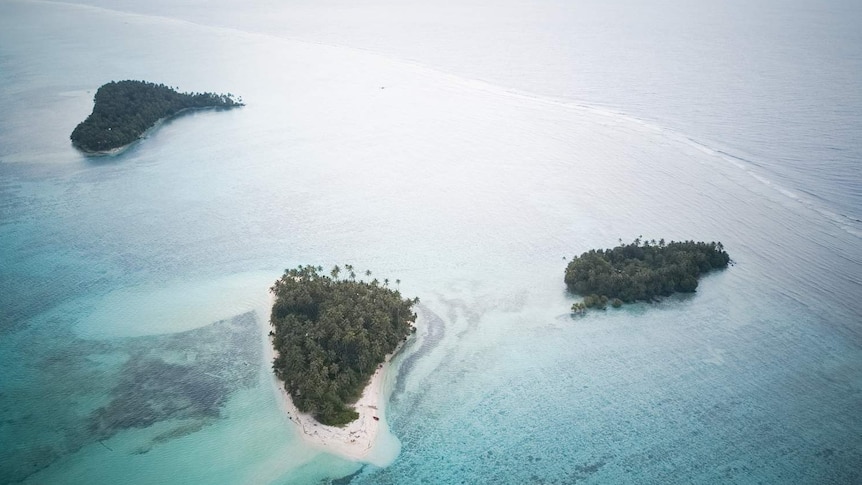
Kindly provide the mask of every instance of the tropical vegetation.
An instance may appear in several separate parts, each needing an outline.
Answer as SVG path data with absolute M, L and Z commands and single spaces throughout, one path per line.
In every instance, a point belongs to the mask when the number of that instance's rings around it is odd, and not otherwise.
M 93 153 L 110 151 L 132 143 L 140 137 L 160 120 L 173 116 L 185 110 L 209 108 L 226 109 L 244 105 L 240 99 L 235 99 L 232 94 L 198 93 L 180 93 L 165 85 L 142 81 L 125 80 L 107 83 L 99 88 L 95 94 L 93 112 L 72 131 L 70 138 L 74 146 L 84 151 Z
M 286 271 L 271 289 L 275 297 L 271 317 L 272 330 L 270 334 L 277 355 L 273 363 L 273 369 L 300 412 L 311 413 L 320 422 L 327 425 L 341 426 L 356 419 L 359 415 L 351 406 L 359 397 L 377 368 L 414 330 L 416 315 L 411 308 L 419 299 L 403 299 L 399 291 L 388 288 L 388 278 L 382 285 L 376 278 L 370 282 L 356 281 L 356 273 L 350 264 L 343 267 L 335 266 L 327 276 L 321 267 L 303 266 Z M 371 277 L 371 272 L 366 270 L 365 275 Z
M 731 260 L 721 243 L 687 241 L 681 242 L 647 241 L 637 238 L 631 243 L 604 250 L 591 250 L 572 259 L 566 268 L 564 281 L 569 291 L 584 296 L 583 301 L 574 304 L 571 310 L 577 314 L 594 307 L 604 309 L 609 303 L 615 307 L 638 300 L 649 301 L 662 296 L 668 296 L 676 292 L 690 293 L 696 290 L 700 276 L 713 270 L 726 268 Z

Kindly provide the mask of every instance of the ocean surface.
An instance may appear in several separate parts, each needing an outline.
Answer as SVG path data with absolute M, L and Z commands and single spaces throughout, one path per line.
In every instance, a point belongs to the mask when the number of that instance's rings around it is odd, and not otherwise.
M 422 1 L 42 1 L 0 0 L 0 311 L 0 484 L 71 484 L 744 483 L 861 483 L 862 475 L 862 57 L 862 4 L 850 1 L 777 1 L 743 2 L 502 0 Z M 266 357 L 269 287 L 286 267 L 348 263 L 394 282 L 405 296 L 420 296 L 418 335 L 396 359 L 387 380 L 386 431 L 374 466 L 350 462 L 305 446 L 283 413 Z M 562 276 L 568 258 L 592 248 L 609 247 L 638 238 L 722 241 L 734 266 L 704 278 L 695 294 L 572 318 Z M 195 91 L 229 92 L 243 97 L 246 107 L 225 112 L 198 112 L 170 120 L 116 157 L 86 157 L 71 147 L 68 135 L 92 110 L 92 96 L 101 83 L 137 78 Z

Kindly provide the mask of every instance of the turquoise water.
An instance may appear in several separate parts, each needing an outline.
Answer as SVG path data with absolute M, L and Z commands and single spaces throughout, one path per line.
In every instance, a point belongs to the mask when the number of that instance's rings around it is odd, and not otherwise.
M 325 17 L 327 10 L 306 4 L 256 5 L 242 17 L 226 2 L 207 10 L 178 6 L 119 4 L 124 12 L 56 2 L 0 2 L 0 103 L 7 108 L 0 124 L 0 333 L 1 483 L 313 483 L 346 477 L 341 483 L 850 483 L 860 481 L 862 380 L 859 228 L 841 207 L 857 209 L 858 175 L 845 175 L 843 159 L 795 180 L 796 166 L 771 179 L 771 171 L 727 154 L 727 146 L 782 166 L 784 148 L 744 140 L 781 130 L 777 127 L 724 138 L 732 117 L 707 142 L 667 105 L 650 116 L 640 114 L 652 104 L 604 109 L 627 85 L 611 85 L 592 103 L 547 91 L 561 78 L 547 70 L 548 85 L 534 92 L 484 71 L 482 76 L 418 51 L 403 60 L 394 40 L 370 53 L 362 42 L 272 27 L 278 21 Z M 286 266 L 346 263 L 399 283 L 402 293 L 422 298 L 419 335 L 395 361 L 387 420 L 402 452 L 386 469 L 353 463 L 309 449 L 300 442 L 280 408 L 264 353 L 268 287 Z M 723 241 L 735 266 L 704 279 L 696 294 L 572 319 L 562 277 L 566 256 L 637 237 Z M 111 79 L 164 81 L 183 90 L 233 92 L 248 104 L 238 111 L 197 113 L 170 121 L 117 158 L 85 158 L 69 146 L 68 133 L 90 112 L 93 90 Z M 456 42 L 468 21 L 441 7 L 433 21 L 454 31 L 440 45 Z M 831 125 L 832 110 L 797 121 L 812 142 Z M 839 177 L 834 204 L 788 190 L 816 179 L 816 192 L 828 192 L 831 176 Z M 332 17 L 355 26 L 382 11 L 378 6 Z M 721 109 L 726 98 L 704 87 L 698 102 Z M 474 30 L 488 35 L 507 23 L 497 19 Z M 559 53 L 536 50 L 543 64 L 553 64 Z M 838 138 L 836 144 L 849 154 L 856 148 Z M 767 104 L 788 102 L 784 90 Z M 678 83 L 692 91 L 698 84 L 682 78 Z M 535 65 L 528 77 L 544 77 Z M 393 27 L 380 36 L 398 38 Z

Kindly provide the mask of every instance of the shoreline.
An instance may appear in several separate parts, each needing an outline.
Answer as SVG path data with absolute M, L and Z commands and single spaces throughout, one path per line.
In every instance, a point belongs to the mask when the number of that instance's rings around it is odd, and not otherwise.
M 72 141 L 73 147 L 85 156 L 89 158 L 112 157 L 122 154 L 132 147 L 146 138 L 154 132 L 165 123 L 180 117 L 189 112 L 208 110 L 225 110 L 245 106 L 245 104 L 238 104 L 238 105 L 226 107 L 215 106 L 193 107 L 183 108 L 172 115 L 160 118 L 144 131 L 134 140 L 124 145 L 106 150 L 89 150 L 78 145 Z
M 384 362 L 379 365 L 359 398 L 353 405 L 360 417 L 342 427 L 327 426 L 318 422 L 309 414 L 299 412 L 283 384 L 270 369 L 270 378 L 279 396 L 279 404 L 303 441 L 316 449 L 327 452 L 352 461 L 366 462 L 378 441 L 381 426 L 385 424 L 385 409 L 384 382 L 392 360 L 401 350 L 407 341 L 403 341 L 392 353 L 387 355 Z M 270 364 L 278 355 L 273 346 L 271 337 L 267 337 L 267 357 Z M 270 295 L 270 311 L 274 302 L 274 296 Z M 267 331 L 271 328 L 271 322 L 266 325 Z

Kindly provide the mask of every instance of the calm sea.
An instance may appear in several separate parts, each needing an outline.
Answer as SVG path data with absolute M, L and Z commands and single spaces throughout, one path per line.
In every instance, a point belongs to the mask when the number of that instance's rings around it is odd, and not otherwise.
M 862 153 L 862 10 L 856 2 L 579 2 L 256 1 L 75 3 L 7 0 L 0 3 L 0 355 L 0 483 L 225 483 L 779 483 L 854 483 L 862 480 L 862 185 L 858 168 Z M 394 282 L 405 296 L 421 297 L 419 334 L 400 356 L 388 381 L 387 434 L 372 466 L 348 462 L 303 446 L 281 410 L 265 354 L 268 287 L 287 266 L 348 264 Z M 571 318 L 562 276 L 567 257 L 636 238 L 721 240 L 735 262 L 730 269 L 704 278 L 696 294 Z M 71 147 L 67 135 L 90 112 L 96 87 L 119 79 L 145 79 L 193 91 L 232 92 L 248 105 L 228 112 L 200 112 L 169 121 L 118 157 L 86 158 Z

